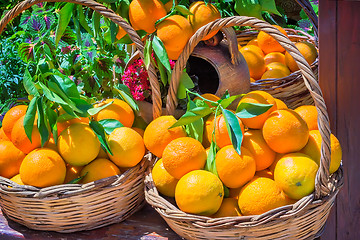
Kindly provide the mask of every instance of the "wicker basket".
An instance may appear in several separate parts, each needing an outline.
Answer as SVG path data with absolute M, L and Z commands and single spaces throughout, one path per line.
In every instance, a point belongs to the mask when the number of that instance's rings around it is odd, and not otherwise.
M 283 78 L 275 79 L 268 79 L 258 80 L 250 85 L 251 90 L 261 90 L 266 91 L 273 95 L 273 96 L 282 100 L 286 103 L 288 107 L 293 109 L 301 105 L 313 105 L 314 102 L 302 79 L 300 69 Z M 314 12 L 311 5 L 308 0 L 295 0 L 302 7 L 309 18 L 314 28 L 315 37 L 299 30 L 289 29 L 285 29 L 288 35 L 288 38 L 293 42 L 307 41 L 317 46 L 318 43 L 317 38 L 317 16 Z M 255 29 L 248 29 L 246 30 L 237 32 L 237 41 L 243 46 L 247 44 L 251 40 L 257 37 L 258 33 Z M 311 65 L 312 69 L 316 77 L 318 74 L 318 57 Z
M 94 229 L 124 220 L 141 208 L 144 203 L 144 184 L 145 172 L 153 155 L 149 152 L 138 165 L 128 170 L 123 174 L 103 179 L 93 182 L 85 184 L 66 184 L 43 188 L 38 188 L 30 186 L 19 185 L 5 178 L 0 177 L 0 202 L 3 212 L 11 219 L 32 229 L 41 230 L 63 232 L 71 232 Z M 123 28 L 134 42 L 142 58 L 144 46 L 140 38 L 132 27 L 123 19 L 111 10 L 100 4 L 91 0 L 63 0 L 67 2 L 79 4 L 86 6 L 98 12 Z M 20 3 L 8 12 L 0 22 L 0 34 L 9 21 L 31 6 L 46 1 L 46 0 L 27 0 Z M 150 84 L 152 85 L 153 97 L 153 113 L 154 117 L 161 115 L 161 99 L 157 97 L 160 95 L 155 68 L 151 64 L 149 70 Z M 47 2 L 62 2 L 62 0 L 49 0 Z
M 315 183 L 315 192 L 301 199 L 294 204 L 274 209 L 261 215 L 217 218 L 213 218 L 188 214 L 180 210 L 166 199 L 159 195 L 151 176 L 151 168 L 147 172 L 145 183 L 145 197 L 147 201 L 164 219 L 173 230 L 186 239 L 311 239 L 321 235 L 323 227 L 343 181 L 342 167 L 331 175 L 329 174 L 330 150 L 330 135 L 329 120 L 324 100 L 316 78 L 309 65 L 291 41 L 274 27 L 267 23 L 258 19 L 249 17 L 231 17 L 216 20 L 202 27 L 192 36 L 175 65 L 173 72 L 167 100 L 167 110 L 170 114 L 176 107 L 176 93 L 181 73 L 186 65 L 187 60 L 197 43 L 210 32 L 234 26 L 249 26 L 267 33 L 274 37 L 295 59 L 300 69 L 305 86 L 309 91 L 313 99 L 318 112 L 318 125 L 324 143 L 321 148 L 321 160 Z

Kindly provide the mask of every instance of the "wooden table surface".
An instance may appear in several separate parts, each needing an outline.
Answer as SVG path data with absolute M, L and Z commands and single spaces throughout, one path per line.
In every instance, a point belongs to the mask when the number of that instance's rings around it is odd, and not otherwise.
M 165 240 L 163 239 L 179 240 L 183 239 L 170 229 L 166 223 L 154 209 L 150 205 L 145 205 L 142 209 L 123 222 L 94 230 L 63 234 L 54 232 L 48 232 L 32 230 L 13 221 L 5 217 L 3 213 L 0 210 L 0 239 L 3 240 L 27 239 L 36 240 L 83 240 L 107 240 L 114 239 L 139 240 L 137 239 L 146 240 Z

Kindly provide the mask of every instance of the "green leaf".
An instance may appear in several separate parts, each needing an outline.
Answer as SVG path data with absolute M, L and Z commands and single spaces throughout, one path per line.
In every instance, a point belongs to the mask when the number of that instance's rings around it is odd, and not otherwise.
M 227 89 L 221 98 L 221 100 L 225 99 L 230 98 L 230 94 L 229 93 Z
M 147 40 L 145 44 L 144 51 L 144 62 L 146 69 L 149 69 L 149 66 L 151 62 L 151 53 L 152 53 L 151 49 L 152 45 L 152 41 L 148 40 Z
M 72 180 L 68 183 L 66 184 L 76 184 L 80 182 L 88 173 L 87 171 L 85 174 L 76 178 Z
M 268 11 L 269 13 L 273 13 L 279 16 L 281 16 L 281 15 L 278 11 L 276 7 L 276 5 L 275 0 L 259 0 L 260 4 L 262 8 L 262 11 Z
M 98 122 L 96 121 L 90 121 L 89 125 L 94 132 L 97 136 L 101 144 L 107 152 L 109 152 L 112 156 L 113 154 L 109 146 L 105 131 L 104 127 Z
M 243 135 L 239 121 L 239 120 L 236 115 L 232 112 L 226 109 L 223 109 L 222 111 L 225 121 L 228 132 L 233 146 L 236 151 L 240 156 L 241 154 L 241 146 L 243 138 Z
M 60 11 L 58 15 L 59 15 L 58 25 L 57 26 L 55 36 L 55 42 L 57 46 L 64 32 L 70 21 L 75 4 L 71 3 L 66 3 L 65 5 Z
M 180 126 L 188 125 L 189 124 L 197 120 L 202 118 L 202 116 L 194 113 L 190 111 L 187 111 L 177 122 L 172 125 L 169 129 L 174 128 Z
M 98 122 L 103 126 L 103 127 L 106 133 L 109 135 L 117 128 L 120 128 L 125 126 L 119 121 L 114 119 L 105 119 Z
M 96 11 L 94 11 L 93 14 L 92 21 L 94 33 L 93 35 L 96 37 L 100 36 L 101 34 L 100 22 L 101 20 L 101 14 Z
M 228 98 L 221 100 L 219 102 L 223 108 L 227 108 L 230 104 L 238 98 L 242 96 L 243 96 L 243 94 L 239 94 L 239 95 L 232 96 Z
M 211 172 L 217 176 L 218 176 L 218 172 L 217 172 L 215 156 L 216 156 L 216 144 L 212 141 L 210 145 L 209 151 L 206 162 L 205 166 L 205 170 Z
M 186 7 L 187 6 L 181 5 L 176 5 L 175 8 L 175 10 L 179 12 L 181 14 L 185 16 L 192 15 L 193 15 L 193 13 L 189 11 Z
M 94 33 L 93 32 L 90 28 L 86 20 L 85 13 L 84 15 L 83 9 L 81 5 L 77 5 L 77 10 L 79 19 L 78 19 L 81 25 L 89 34 L 93 36 Z
M 80 94 L 78 91 L 76 84 L 69 78 L 65 76 L 59 76 L 53 75 L 51 79 L 61 88 L 68 97 L 79 98 L 80 98 Z
M 203 118 L 201 118 L 185 126 L 185 129 L 189 137 L 191 137 L 197 140 L 202 143 L 203 139 L 203 137 L 204 123 Z
M 226 187 L 223 183 L 224 193 L 224 198 L 228 198 L 230 194 L 229 189 L 230 188 Z
M 145 130 L 148 124 L 145 121 L 141 116 L 136 116 L 132 127 L 140 128 L 141 129 Z
M 124 37 L 117 41 L 116 42 L 116 43 L 121 44 L 132 44 L 133 42 L 130 38 L 128 34 L 127 33 Z M 141 40 L 147 33 L 147 32 L 143 30 L 139 30 L 137 31 L 136 31 L 140 38 Z
M 27 68 L 26 69 L 24 74 L 23 81 L 24 87 L 28 94 L 31 95 L 35 96 L 39 94 L 37 89 L 36 88 L 31 75 Z
M 88 110 L 92 108 L 92 105 L 85 100 L 80 98 L 70 98 L 75 104 L 77 109 L 79 109 L 79 115 L 82 117 L 89 117 Z
M 46 98 L 50 100 L 51 101 L 61 104 L 63 104 L 67 105 L 67 103 L 58 95 L 54 92 L 49 90 L 49 88 L 44 84 L 40 82 L 38 82 L 38 83 L 43 91 L 44 94 Z
M 88 114 L 92 116 L 96 115 L 96 114 L 110 105 L 115 101 L 112 101 L 102 106 L 98 107 L 94 107 L 87 110 Z
M 53 135 L 53 136 L 57 136 L 58 135 L 57 126 L 57 116 L 56 112 L 52 110 L 48 104 L 44 103 L 44 107 L 46 114 L 50 127 L 51 131 Z M 54 137 L 54 139 L 56 145 L 57 143 L 57 137 Z
M 110 25 L 111 41 L 113 44 L 116 40 L 116 37 L 118 29 L 118 25 L 117 25 L 113 22 L 111 20 Z
M 240 103 L 236 110 L 237 113 L 235 114 L 240 118 L 252 118 L 262 114 L 269 110 L 273 105 L 271 104 L 250 103 L 249 103 Z
M 43 97 L 37 99 L 37 112 L 38 114 L 37 125 L 40 135 L 41 139 L 41 147 L 43 147 L 48 140 L 50 135 L 49 132 L 49 130 L 47 126 L 44 112 L 45 112 L 43 108 Z
M 185 99 L 187 96 L 186 92 L 187 94 L 187 92 L 185 87 L 183 83 L 181 82 L 180 82 L 178 87 L 177 96 L 178 99 Z
M 186 71 L 183 71 L 180 77 L 180 81 L 184 86 L 185 88 L 190 89 L 195 87 L 195 86 L 192 80 L 188 74 L 187 75 Z
M 160 74 L 160 79 L 164 86 L 166 86 L 169 81 L 169 76 L 165 70 L 165 68 L 161 62 L 160 62 L 159 58 L 155 55 L 156 62 L 158 63 L 157 66 L 158 69 Z
M 171 68 L 168 55 L 166 51 L 165 47 L 163 43 L 160 39 L 160 38 L 155 35 L 154 36 L 152 42 L 152 47 L 154 51 L 154 52 L 160 61 L 167 70 L 169 72 L 171 72 Z
M 139 111 L 139 108 L 136 102 L 132 96 L 132 95 L 127 93 L 127 92 L 117 88 L 114 88 L 114 90 L 125 102 L 129 104 L 132 109 L 137 112 Z
M 37 100 L 40 98 L 37 96 L 35 96 L 30 102 L 24 118 L 24 126 L 25 132 L 31 143 L 32 141 L 32 132 L 34 124 L 37 107 Z
M 204 117 L 213 112 L 212 111 L 206 104 L 206 108 L 205 106 L 203 107 L 196 107 L 191 109 L 190 111 L 196 114 L 202 116 L 200 117 Z
M 261 4 L 260 4 L 259 0 L 235 0 L 235 4 L 234 8 L 237 13 L 241 16 L 246 16 L 255 17 L 262 20 L 263 19 L 261 14 L 262 8 Z

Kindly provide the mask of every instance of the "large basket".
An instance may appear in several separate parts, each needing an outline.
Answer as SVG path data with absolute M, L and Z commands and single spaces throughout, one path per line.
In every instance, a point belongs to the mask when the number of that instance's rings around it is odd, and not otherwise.
M 293 109 L 301 105 L 313 105 L 314 102 L 302 79 L 300 69 L 283 78 L 258 80 L 251 83 L 250 88 L 252 90 L 261 90 L 266 91 L 273 95 L 273 96 L 282 100 L 286 103 L 288 107 Z M 314 37 L 300 30 L 289 29 L 287 28 L 284 30 L 288 33 L 288 38 L 293 42 L 307 41 L 317 46 L 318 42 L 317 34 L 318 30 L 317 26 L 318 26 L 317 16 L 308 0 L 295 0 L 302 8 L 308 17 L 314 28 Z M 241 31 L 237 31 L 237 41 L 243 46 L 247 44 L 251 40 L 257 37 L 258 33 L 254 28 Z M 318 74 L 318 58 L 310 65 L 316 77 Z
M 123 174 L 103 179 L 93 182 L 85 184 L 66 184 L 44 188 L 38 188 L 30 186 L 19 185 L 5 178 L 0 177 L 0 203 L 3 211 L 9 218 L 30 228 L 40 230 L 63 232 L 71 232 L 94 229 L 124 220 L 140 209 L 144 203 L 144 185 L 145 171 L 149 165 L 152 156 L 149 152 L 138 165 L 128 170 Z M 127 32 L 137 48 L 140 52 L 142 58 L 144 46 L 140 38 L 133 28 L 123 19 L 111 10 L 100 4 L 92 0 L 27 0 L 20 3 L 7 13 L 0 22 L 0 34 L 9 21 L 31 6 L 43 2 L 67 2 L 79 4 L 86 6 L 98 12 L 120 26 Z M 160 92 L 155 69 L 151 63 L 149 70 L 150 83 L 152 87 L 153 94 L 153 117 L 161 116 L 161 105 Z
M 194 215 L 183 212 L 159 194 L 154 184 L 151 173 L 151 169 L 148 170 L 145 182 L 145 197 L 147 201 L 163 218 L 175 232 L 187 239 L 311 239 L 321 235 L 322 230 L 343 180 L 342 168 L 333 174 L 329 175 L 330 151 L 330 135 L 329 120 L 324 100 L 316 78 L 309 65 L 291 41 L 274 27 L 267 23 L 258 19 L 250 17 L 241 17 L 237 16 L 215 20 L 199 29 L 192 37 L 187 44 L 174 67 L 167 100 L 167 112 L 172 113 L 177 105 L 176 94 L 181 73 L 191 53 L 200 40 L 210 32 L 234 26 L 249 26 L 267 33 L 274 37 L 295 59 L 300 69 L 303 82 L 311 94 L 318 112 L 318 125 L 323 141 L 321 149 L 321 160 L 315 183 L 315 192 L 301 199 L 294 204 L 278 208 L 257 216 L 250 216 L 215 218 Z

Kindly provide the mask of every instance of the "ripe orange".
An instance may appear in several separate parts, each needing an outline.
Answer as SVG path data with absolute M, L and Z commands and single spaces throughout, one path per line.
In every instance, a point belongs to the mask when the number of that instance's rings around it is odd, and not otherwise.
M 109 158 L 119 167 L 132 167 L 138 164 L 142 160 L 145 153 L 145 149 L 144 142 L 141 136 L 134 130 L 130 128 L 125 127 L 121 127 L 116 129 L 110 134 L 108 139 L 110 148 L 113 154 L 114 155 L 108 154 Z
M 159 159 L 155 164 L 152 170 L 152 177 L 155 185 L 158 191 L 162 194 L 166 196 L 173 197 L 175 197 L 175 191 L 178 180 L 169 174 L 164 167 L 162 160 L 163 159 Z
M 225 146 L 233 144 L 231 142 L 231 141 L 226 124 L 225 119 L 223 115 L 219 115 L 216 119 L 215 134 L 216 143 L 219 148 L 221 148 Z M 239 124 L 242 131 L 243 134 L 244 132 L 244 126 L 240 118 L 238 117 L 237 116 Z
M 252 118 L 243 118 L 241 119 L 245 126 L 249 128 L 257 129 L 261 129 L 265 121 L 271 112 L 275 111 L 276 109 L 276 104 L 274 99 L 269 93 L 262 91 L 253 91 L 248 93 L 240 100 L 239 105 L 244 102 L 245 103 L 252 103 L 269 104 L 273 104 L 273 105 L 269 110 L 262 114 Z
M 305 60 L 311 65 L 316 59 L 318 55 L 317 51 L 314 45 L 308 42 L 299 42 L 294 45 L 299 49 L 300 53 L 304 56 Z M 297 64 L 291 55 L 287 52 L 285 54 L 285 60 L 286 64 L 292 72 L 299 70 L 299 68 L 297 65 Z
M 266 56 L 264 58 L 265 64 L 267 65 L 274 62 L 278 62 L 284 64 L 284 65 L 286 64 L 285 61 L 285 55 L 283 53 L 279 52 L 273 52 L 266 54 Z
M 89 119 L 88 118 L 84 118 L 83 117 L 79 118 L 74 118 L 69 120 L 63 121 L 61 121 L 57 122 L 57 131 L 59 136 L 61 132 L 71 125 L 75 123 L 81 123 L 81 122 L 85 123 L 89 123 Z
M 205 148 L 209 148 L 212 140 L 212 135 L 214 128 L 214 119 L 215 115 L 213 114 L 212 114 L 208 116 L 205 121 L 204 126 L 203 139 L 202 143 Z
M 287 154 L 276 153 L 275 159 L 271 166 L 270 165 L 269 169 L 272 174 L 274 173 L 277 162 L 285 155 Z
M 249 183 L 244 186 L 240 192 L 238 200 L 238 204 L 242 214 L 245 216 L 250 215 L 259 215 L 266 212 L 276 208 L 290 204 L 291 200 L 287 197 L 277 185 L 274 180 L 268 178 L 262 177 L 254 177 Z
M 22 162 L 25 156 L 25 154 L 13 145 L 13 143 L 9 141 L 0 141 L 0 176 L 2 176 L 6 178 L 11 178 L 17 174 L 19 173 L 19 169 Z
M 58 151 L 57 146 L 55 143 L 55 141 L 53 137 L 51 137 L 48 142 L 43 146 L 46 148 L 47 148 L 51 149 L 55 151 Z
M 144 130 L 140 128 L 134 127 L 131 128 L 136 131 L 143 139 L 144 136 Z
M 167 13 L 163 4 L 160 0 L 132 0 L 129 6 L 129 19 L 131 24 L 135 30 L 143 30 L 149 33 L 153 33 L 155 30 L 155 22 L 165 16 L 166 16 L 166 12 Z
M 257 38 L 254 38 L 248 42 L 247 45 L 253 45 L 258 46 L 258 42 Z
M 25 115 L 24 115 L 18 119 L 14 125 L 12 131 L 11 135 L 12 137 L 11 139 L 14 145 L 23 152 L 27 154 L 33 150 L 37 148 L 41 147 L 41 139 L 39 131 L 35 120 L 32 132 L 31 143 L 27 136 L 25 132 L 24 123 L 23 125 Z
M 263 136 L 265 140 L 271 149 L 278 153 L 287 153 L 299 151 L 301 149 L 305 146 L 308 140 L 309 136 L 309 131 L 306 123 L 294 110 L 286 109 L 278 110 L 270 114 L 268 118 L 265 122 L 262 129 Z
M 268 64 L 267 65 L 267 70 L 279 69 L 280 70 L 284 72 L 284 74 L 289 75 L 290 75 L 290 71 L 286 65 L 282 63 L 278 62 L 273 62 Z
M 173 140 L 180 137 L 186 137 L 187 135 L 185 131 L 182 127 L 177 127 L 169 129 L 177 120 L 172 116 L 161 116 L 155 119 L 149 124 L 145 130 L 144 135 L 144 143 L 147 149 L 158 157 L 161 158 L 164 150 L 167 145 Z
M 246 45 L 239 50 L 243 55 L 243 52 L 247 51 L 251 51 L 256 53 L 263 57 L 264 57 L 264 53 L 258 46 L 254 45 Z
M 237 216 L 241 216 L 241 213 L 239 208 L 237 199 L 233 198 L 224 198 L 220 207 L 218 211 L 213 215 L 210 217 L 217 218 L 224 217 Z
M 0 141 L 4 140 L 7 141 L 11 141 L 6 135 L 4 132 L 2 126 L 0 129 Z
M 181 178 L 177 184 L 175 192 L 175 199 L 178 206 L 181 210 L 188 213 L 209 216 L 217 212 L 221 205 L 224 195 L 224 191 L 222 183 L 216 175 L 210 172 L 203 170 L 196 170 L 188 173 Z
M 66 167 L 66 174 L 65 178 L 64 183 L 68 183 L 80 177 L 81 170 L 83 169 L 83 166 L 74 166 L 67 164 Z
M 260 31 L 257 37 L 259 47 L 262 49 L 265 54 L 267 54 L 271 52 L 284 52 L 285 50 L 273 37 L 266 33 L 262 31 Z M 287 34 L 285 30 L 279 26 L 275 25 L 272 25 L 275 27 L 282 33 L 286 36 L 287 36 Z
M 14 126 L 18 119 L 19 119 L 26 114 L 27 108 L 27 106 L 25 105 L 19 105 L 12 107 L 4 116 L 2 123 L 2 128 L 6 136 L 11 140 L 11 136 L 12 130 Z
M 75 166 L 83 166 L 95 159 L 98 154 L 100 150 L 100 143 L 98 138 L 88 124 L 82 123 L 76 123 L 71 125 L 61 133 L 58 139 L 57 143 L 58 151 L 65 161 L 69 164 Z
M 116 39 L 119 40 L 123 38 L 127 33 L 126 32 L 123 28 L 119 26 L 118 28 L 118 32 L 116 36 Z
M 284 109 L 288 109 L 287 105 L 281 100 L 276 98 L 274 98 L 276 103 L 276 106 L 277 110 Z
M 182 137 L 174 140 L 169 143 L 164 150 L 162 158 L 163 160 L 163 164 L 167 172 L 177 179 L 179 179 L 186 174 L 191 171 L 201 169 L 204 167 L 207 157 L 206 152 L 204 148 L 199 141 L 189 137 Z
M 20 174 L 18 174 L 16 175 L 10 179 L 12 181 L 20 185 L 24 185 L 24 184 L 21 179 Z
M 257 52 L 248 50 L 245 50 L 241 52 L 248 66 L 249 70 L 250 77 L 256 80 L 260 79 L 263 74 L 266 70 L 266 66 L 264 61 L 263 56 L 258 53 Z
M 256 165 L 255 160 L 249 150 L 241 146 L 241 156 L 236 152 L 232 145 L 228 145 L 220 149 L 216 156 L 216 166 L 219 177 L 224 184 L 226 186 L 230 188 L 237 188 L 242 186 L 253 178 L 255 174 L 256 169 Z
M 107 158 L 108 159 L 109 158 L 107 153 L 103 148 L 102 146 L 101 146 L 98 154 L 96 158 L 96 159 L 99 158 Z
M 315 179 L 318 168 L 316 162 L 306 155 L 301 153 L 291 153 L 284 156 L 277 162 L 274 173 L 274 179 L 277 185 L 291 198 L 297 200 L 303 197 L 308 195 L 314 191 L 315 187 Z
M 276 153 L 268 146 L 262 135 L 262 131 L 260 130 L 250 130 L 244 133 L 242 146 L 249 150 L 255 160 L 256 164 L 256 171 L 258 171 L 263 170 L 267 168 L 272 164 L 275 159 L 275 157 Z
M 318 113 L 315 106 L 308 105 L 304 105 L 295 109 L 295 113 L 296 112 L 304 119 L 308 126 L 309 130 L 317 130 L 318 128 L 317 120 L 318 116 Z
M 215 6 L 210 3 L 207 3 L 207 4 L 203 1 L 196 1 L 198 2 L 194 2 L 190 5 L 189 10 L 193 15 L 188 15 L 188 19 L 195 33 L 200 27 L 201 27 L 217 19 L 221 18 L 221 15 L 219 11 Z M 213 31 L 206 36 L 201 40 L 207 40 L 214 36 L 217 32 L 218 31 Z
M 161 22 L 156 26 L 157 30 L 157 36 L 160 38 L 164 45 L 170 59 L 177 60 L 177 59 L 188 41 L 193 34 L 193 30 L 191 25 L 188 20 L 184 17 L 180 15 L 172 15 Z
M 84 167 L 81 171 L 80 176 L 84 176 L 81 181 L 81 183 L 87 183 L 99 180 L 105 178 L 117 175 L 121 174 L 120 173 L 120 171 L 118 167 L 111 161 L 107 159 L 101 158 L 94 160 Z
M 312 130 L 309 134 L 309 139 L 307 143 L 304 148 L 299 151 L 307 155 L 312 159 L 320 166 L 321 150 L 321 145 L 322 141 L 321 136 L 319 130 Z M 330 174 L 335 172 L 340 166 L 342 158 L 342 149 L 338 139 L 332 134 L 331 134 L 330 138 L 331 152 L 330 170 Z
M 252 83 L 256 82 L 256 80 L 252 78 L 250 78 L 250 82 Z
M 27 155 L 24 159 L 20 167 L 20 175 L 21 179 L 25 185 L 29 185 L 37 187 L 46 187 L 61 184 L 63 183 L 65 178 L 66 172 L 66 167 L 64 161 L 58 153 L 50 149 L 44 148 L 36 149 Z
M 265 71 L 265 72 L 261 77 L 261 79 L 271 79 L 282 78 L 288 76 L 288 74 L 287 74 L 283 71 L 279 69 L 272 69 Z
M 125 127 L 131 127 L 133 123 L 135 118 L 134 113 L 132 109 L 126 102 L 119 99 L 106 99 L 106 100 L 99 104 L 98 105 L 98 106 L 102 106 L 113 101 L 115 101 L 113 103 L 104 109 L 102 109 L 99 113 L 94 116 L 95 120 L 98 121 L 105 119 L 113 119 L 117 120 L 122 123 Z

